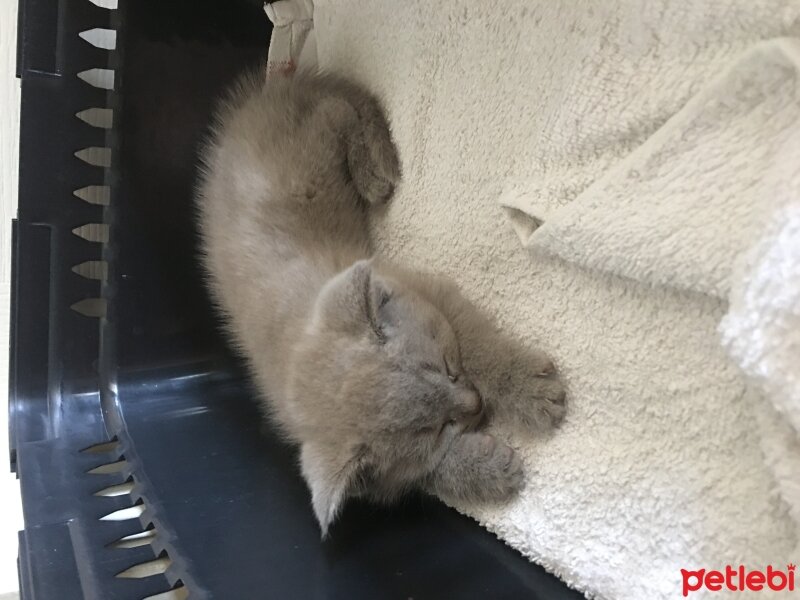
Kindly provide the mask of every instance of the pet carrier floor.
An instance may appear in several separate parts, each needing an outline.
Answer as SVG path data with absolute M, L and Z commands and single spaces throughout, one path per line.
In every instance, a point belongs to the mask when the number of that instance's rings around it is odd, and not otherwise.
M 20 533 L 20 581 L 23 600 L 214 598 L 219 600 L 335 598 L 359 599 L 576 598 L 580 596 L 470 521 L 430 498 L 414 497 L 391 509 L 350 502 L 327 541 L 321 542 L 293 451 L 263 429 L 249 386 L 218 334 L 195 258 L 192 193 L 197 154 L 216 96 L 244 68 L 263 68 L 270 30 L 259 2 L 234 1 L 140 0 L 111 5 L 108 0 L 21 0 L 18 69 L 22 82 L 20 205 L 14 228 L 14 275 L 10 393 L 12 466 L 20 477 L 26 529 Z

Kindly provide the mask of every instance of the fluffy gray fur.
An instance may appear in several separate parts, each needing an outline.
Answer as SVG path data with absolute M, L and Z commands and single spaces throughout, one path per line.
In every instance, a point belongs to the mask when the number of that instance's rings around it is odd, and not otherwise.
M 367 224 L 369 208 L 388 201 L 401 175 L 397 152 L 379 102 L 359 85 L 333 76 L 300 74 L 268 81 L 253 77 L 242 80 L 223 104 L 204 156 L 205 170 L 197 193 L 205 263 L 213 296 L 226 317 L 230 335 L 248 361 L 267 412 L 300 449 L 301 468 L 312 494 L 313 507 L 324 536 L 346 497 L 359 494 L 386 501 L 412 487 L 421 488 L 450 501 L 502 501 L 515 494 L 524 482 L 520 460 L 509 446 L 476 428 L 490 416 L 529 429 L 547 429 L 565 414 L 564 393 L 548 357 L 506 338 L 462 297 L 455 286 L 443 278 L 406 271 L 372 258 Z

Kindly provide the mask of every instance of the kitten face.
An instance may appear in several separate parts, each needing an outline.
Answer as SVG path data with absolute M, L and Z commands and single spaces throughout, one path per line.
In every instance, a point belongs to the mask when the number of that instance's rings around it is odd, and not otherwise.
M 386 372 L 387 379 L 401 386 L 399 393 L 392 392 L 379 404 L 378 424 L 388 433 L 397 430 L 409 430 L 417 434 L 438 433 L 447 423 L 469 420 L 481 412 L 482 407 L 479 395 L 463 372 L 457 339 L 448 322 L 434 307 L 397 283 L 392 283 L 387 295 L 381 298 L 376 320 L 380 329 L 379 336 L 380 351 L 375 359 Z
M 463 373 L 457 340 L 450 325 L 437 309 L 404 286 L 402 281 L 378 274 L 369 261 L 360 261 L 331 280 L 320 293 L 312 319 L 293 365 L 290 405 L 297 409 L 293 416 L 307 429 L 301 456 L 304 474 L 312 490 L 314 507 L 324 532 L 347 493 L 367 494 L 379 498 L 388 498 L 416 483 L 436 467 L 456 434 L 475 427 L 483 416 L 483 403 L 475 388 Z

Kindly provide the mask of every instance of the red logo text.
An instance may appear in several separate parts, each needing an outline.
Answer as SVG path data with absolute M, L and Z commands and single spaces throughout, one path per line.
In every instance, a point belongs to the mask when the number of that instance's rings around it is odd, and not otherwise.
M 692 571 L 681 568 L 682 580 L 682 592 L 684 597 L 688 596 L 690 592 L 694 592 L 704 588 L 710 591 L 720 591 L 724 589 L 731 591 L 759 591 L 764 590 L 781 591 L 786 590 L 795 591 L 795 564 L 788 564 L 786 570 L 777 569 L 767 565 L 766 571 L 756 570 L 747 570 L 743 565 L 736 568 L 729 565 L 725 567 L 725 571 L 700 569 Z

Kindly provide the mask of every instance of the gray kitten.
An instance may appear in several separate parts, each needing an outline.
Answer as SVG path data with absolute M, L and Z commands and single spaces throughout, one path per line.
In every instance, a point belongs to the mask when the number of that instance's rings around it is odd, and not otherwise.
M 268 81 L 253 77 L 242 80 L 223 104 L 204 157 L 205 170 L 197 193 L 205 264 L 213 296 L 227 318 L 230 335 L 243 353 L 263 394 L 263 406 L 292 442 L 299 444 L 302 472 L 311 490 L 313 507 L 324 536 L 347 495 L 363 495 L 388 501 L 409 488 L 421 488 L 450 501 L 501 501 L 516 493 L 524 481 L 520 461 L 511 447 L 476 429 L 489 415 L 529 429 L 547 428 L 564 417 L 564 392 L 547 357 L 504 337 L 443 278 L 407 272 L 371 257 L 367 220 L 370 207 L 387 202 L 400 178 L 399 158 L 377 99 L 354 83 L 331 76 L 300 74 Z

